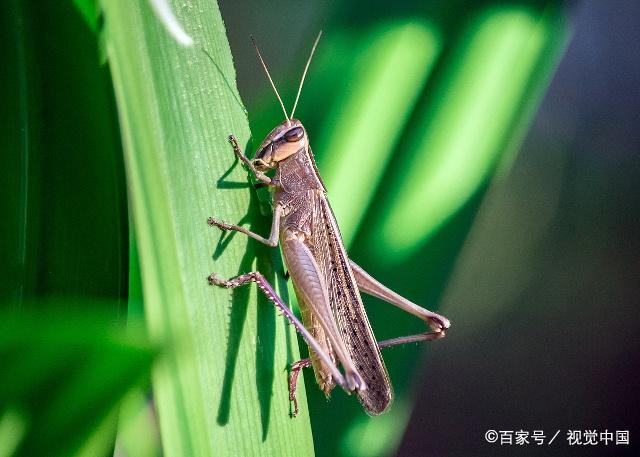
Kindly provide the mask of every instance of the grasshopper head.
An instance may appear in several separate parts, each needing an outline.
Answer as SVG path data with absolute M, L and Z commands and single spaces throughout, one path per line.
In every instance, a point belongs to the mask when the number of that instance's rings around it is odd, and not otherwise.
M 275 168 L 277 163 L 287 158 L 308 146 L 308 141 L 306 132 L 300 121 L 296 119 L 292 119 L 283 122 L 274 128 L 260 145 L 253 160 L 253 164 L 258 170 L 263 171 Z
M 293 118 L 307 72 L 309 65 L 323 31 L 320 31 L 313 45 L 302 76 L 294 104 L 290 114 L 288 114 L 270 74 L 266 64 L 253 37 L 252 40 L 258 56 L 283 111 L 286 120 L 274 128 L 260 145 L 252 162 L 256 169 L 263 172 L 269 169 L 276 168 L 277 164 L 281 161 L 304 149 L 308 146 L 308 140 L 306 132 L 300 121 Z

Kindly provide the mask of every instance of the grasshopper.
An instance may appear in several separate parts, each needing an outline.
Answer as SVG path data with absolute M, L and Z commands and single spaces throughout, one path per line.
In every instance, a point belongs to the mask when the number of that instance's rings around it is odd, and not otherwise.
M 288 114 L 256 44 L 252 39 L 257 54 L 285 115 L 285 120 L 274 128 L 259 146 L 253 160 L 248 159 L 232 134 L 229 139 L 236 156 L 272 194 L 273 217 L 270 236 L 266 238 L 240 226 L 209 218 L 207 223 L 224 231 L 237 231 L 271 247 L 281 246 L 283 257 L 299 303 L 303 324 L 278 295 L 261 273 L 256 270 L 225 281 L 213 273 L 207 278 L 210 284 L 231 289 L 253 281 L 294 326 L 309 346 L 310 357 L 292 365 L 289 384 L 290 400 L 293 404 L 292 416 L 297 415 L 296 389 L 299 372 L 305 367 L 312 365 L 320 388 L 328 397 L 337 384 L 348 393 L 355 393 L 368 415 L 378 415 L 388 410 L 393 400 L 393 391 L 389 376 L 380 352 L 380 348 L 412 342 L 436 340 L 444 336 L 451 323 L 447 318 L 416 305 L 380 283 L 349 258 L 344 247 L 336 220 L 326 196 L 327 191 L 318 171 L 306 131 L 301 122 L 293 117 L 308 68 L 320 37 L 321 31 L 314 43 L 305 67 L 292 111 Z M 424 320 L 430 328 L 429 332 L 377 342 L 364 309 L 360 291 L 382 299 Z M 270 171 L 276 172 L 270 178 L 266 173 Z M 338 362 L 344 371 L 338 370 Z

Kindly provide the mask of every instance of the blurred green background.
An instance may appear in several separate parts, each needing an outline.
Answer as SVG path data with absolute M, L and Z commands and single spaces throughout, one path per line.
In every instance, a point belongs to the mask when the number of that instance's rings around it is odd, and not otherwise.
M 148 373 L 159 348 L 148 341 L 141 322 L 131 321 L 126 331 L 129 259 L 126 193 L 123 160 L 108 69 L 99 64 L 97 38 L 72 3 L 8 1 L 1 4 L 0 46 L 4 57 L 0 94 L 2 167 L 0 180 L 3 221 L 0 236 L 2 259 L 0 289 L 0 360 L 3 375 L 0 384 L 0 455 L 99 455 L 113 450 L 119 402 L 133 386 L 148 387 Z
M 568 454 L 567 429 L 631 430 L 631 446 L 580 447 L 579 455 L 633 455 L 638 412 L 637 259 L 639 108 L 640 55 L 637 48 L 640 8 L 631 2 L 523 0 L 505 2 L 456 0 L 421 2 L 219 2 L 242 98 L 251 129 L 250 151 L 283 116 L 248 39 L 254 35 L 289 110 L 313 39 L 320 29 L 324 31 L 295 115 L 306 127 L 350 256 L 376 277 L 408 298 L 449 317 L 454 325 L 444 340 L 427 345 L 410 345 L 382 351 L 397 395 L 390 413 L 369 419 L 354 399 L 337 390 L 327 402 L 309 372 L 305 373 L 306 395 L 302 418 L 288 420 L 283 366 L 292 361 L 291 340 L 264 299 L 248 312 L 249 296 L 233 296 L 236 311 L 217 325 L 232 332 L 217 337 L 224 347 L 203 347 L 212 341 L 192 337 L 208 364 L 217 350 L 226 364 L 194 368 L 224 376 L 224 383 L 209 386 L 207 377 L 188 378 L 211 398 L 234 396 L 201 408 L 211 420 L 183 427 L 226 442 L 210 455 L 224 455 L 245 432 L 243 454 L 266 455 L 291 441 L 291 452 L 309 453 L 308 435 L 318 456 Z M 2 237 L 3 267 L 0 351 L 8 381 L 0 389 L 0 455 L 103 455 L 113 453 L 118 413 L 122 418 L 116 455 L 160 455 L 162 446 L 147 389 L 151 365 L 158 351 L 157 314 L 148 325 L 152 338 L 143 333 L 140 271 L 127 211 L 136 176 L 125 177 L 121 135 L 105 48 L 115 42 L 93 2 L 32 3 L 10 0 L 3 4 L 0 47 L 8 58 L 2 73 Z M 218 257 L 229 242 L 201 228 L 200 212 L 245 211 L 253 227 L 265 232 L 269 224 L 240 182 L 210 203 L 189 195 L 189 186 L 208 178 L 219 190 L 222 176 L 190 171 L 187 159 L 171 162 L 186 219 L 177 228 L 202 239 L 213 255 L 213 268 L 252 269 L 253 259 L 274 278 L 282 271 L 276 255 L 249 244 L 247 252 L 236 236 L 224 259 Z M 210 102 L 202 88 L 203 112 L 157 135 L 160 146 L 176 147 L 201 122 L 223 133 L 232 128 L 217 122 L 239 114 L 229 105 L 219 105 L 215 87 Z M 375 299 L 364 297 L 376 337 L 384 339 L 423 331 L 423 323 Z M 191 292 L 212 266 L 208 253 L 191 266 L 170 265 L 188 279 L 186 317 L 197 330 L 207 330 L 206 303 Z M 487 444 L 485 430 L 562 430 L 554 446 L 518 448 Z M 147 4 L 135 2 L 149 32 L 145 45 L 158 63 L 173 49 Z M 194 52 L 166 72 L 194 74 L 182 88 L 186 94 L 200 83 Z M 189 17 L 202 11 L 188 2 L 174 5 L 189 33 L 201 34 Z M 229 169 L 224 144 L 208 172 Z M 170 76 L 160 75 L 152 83 L 171 100 Z M 241 411 L 233 408 L 257 386 L 259 399 Z M 248 418 L 233 435 L 225 432 L 254 411 L 258 430 Z M 226 60 L 216 71 L 233 87 Z M 162 437 L 167 455 L 177 455 L 167 435 Z M 232 191 L 244 197 L 227 205 L 222 199 Z M 215 40 L 214 61 L 227 44 Z M 258 319 L 257 328 L 246 331 L 246 320 Z M 180 108 L 159 102 L 161 112 Z M 161 180 L 155 198 L 164 197 Z M 237 166 L 232 177 L 245 179 Z M 119 401 L 132 391 L 121 411 Z

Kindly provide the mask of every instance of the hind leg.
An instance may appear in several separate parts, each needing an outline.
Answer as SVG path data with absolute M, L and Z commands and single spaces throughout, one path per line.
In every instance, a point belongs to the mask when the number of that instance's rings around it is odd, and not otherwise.
M 445 331 L 441 331 L 439 332 L 428 332 L 385 340 L 378 343 L 378 345 L 381 349 L 393 346 L 416 342 L 421 342 L 432 341 L 445 337 Z M 289 398 L 293 405 L 292 417 L 296 417 L 299 411 L 296 397 L 298 378 L 300 373 L 303 369 L 312 365 L 311 359 L 302 359 L 292 364 L 290 372 L 289 383 Z

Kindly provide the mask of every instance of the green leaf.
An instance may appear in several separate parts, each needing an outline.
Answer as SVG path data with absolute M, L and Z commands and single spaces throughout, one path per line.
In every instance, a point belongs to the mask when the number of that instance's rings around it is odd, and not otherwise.
M 429 22 L 417 19 L 380 23 L 365 33 L 333 38 L 334 46 L 323 53 L 329 59 L 331 55 L 351 53 L 355 55 L 353 67 L 344 72 L 341 92 L 335 95 L 336 103 L 327 115 L 327 122 L 335 122 L 335 129 L 322 129 L 313 147 L 322 152 L 322 160 L 319 164 L 326 181 L 334 211 L 340 215 L 340 228 L 345 244 L 349 245 L 375 196 L 371 189 L 380 185 L 384 178 L 384 171 L 393 157 L 394 148 L 398 142 L 425 83 L 439 54 L 441 46 L 441 37 Z M 353 186 L 360 176 L 366 176 L 370 186 Z M 366 160 L 362 160 L 363 154 L 352 151 L 366 151 Z M 349 199 L 340 197 L 349 194 Z
M 98 25 L 99 11 L 97 7 L 97 0 L 73 0 L 73 2 L 92 32 L 96 33 L 98 30 Z
M 102 445 L 93 447 L 103 453 L 112 447 L 113 430 L 109 431 L 109 416 L 115 412 L 119 401 L 127 391 L 145 379 L 157 350 L 142 337 L 115 327 L 111 319 L 107 320 L 99 313 L 70 315 L 61 310 L 56 313 L 1 313 L 0 318 L 0 358 L 4 371 L 11 374 L 0 383 L 0 440 L 3 444 L 2 455 L 47 455 L 56 456 L 71 455 L 79 452 L 88 439 L 106 426 L 109 436 L 98 441 Z M 85 303 L 91 309 L 92 303 Z
M 46 308 L 50 297 L 78 297 L 111 307 L 112 316 L 116 316 L 126 304 L 127 250 L 127 214 L 123 159 L 118 137 L 112 91 L 106 67 L 99 65 L 96 36 L 87 27 L 71 2 L 43 2 L 36 5 L 31 2 L 11 0 L 7 4 L 8 14 L 0 15 L 1 46 L 6 47 L 8 60 L 5 84 L 0 85 L 2 119 L 0 186 L 3 196 L 0 201 L 3 218 L 0 236 L 0 248 L 4 256 L 0 271 L 0 306 L 22 307 L 26 302 Z
M 545 60 L 555 57 L 557 46 L 564 40 L 557 40 L 559 12 L 556 7 L 542 14 L 530 8 L 512 6 L 488 8 L 470 19 L 455 49 L 449 58 L 427 106 L 423 106 L 405 146 L 409 152 L 403 156 L 397 166 L 405 172 L 390 183 L 401 199 L 386 198 L 381 202 L 384 218 L 379 220 L 380 229 L 374 242 L 388 247 L 394 254 L 394 261 L 401 261 L 431 238 L 489 181 L 501 158 L 514 147 L 514 141 L 531 103 L 536 103 L 537 85 L 546 84 L 547 78 L 538 71 L 539 67 L 552 68 Z
M 300 393 L 303 414 L 294 420 L 289 417 L 286 367 L 299 358 L 296 337 L 267 300 L 248 287 L 232 292 L 208 286 L 206 276 L 213 270 L 226 278 L 258 268 L 274 283 L 281 269 L 277 250 L 260 247 L 241 236 L 225 235 L 206 226 L 207 217 L 211 215 L 230 221 L 248 223 L 253 230 L 267 232 L 269 221 L 259 217 L 257 199 L 247 183 L 247 174 L 234 158 L 227 136 L 234 133 L 244 147 L 250 136 L 247 118 L 235 85 L 235 73 L 222 20 L 215 2 L 173 3 L 177 18 L 197 44 L 187 49 L 174 42 L 144 0 L 129 2 L 101 2 L 105 19 L 105 44 L 114 82 L 123 137 L 132 217 L 136 236 L 146 317 L 151 337 L 172 342 L 175 348 L 153 374 L 154 392 L 157 403 L 163 448 L 165 455 L 311 455 L 313 450 L 304 389 Z M 280 287 L 285 299 L 287 287 Z M 201 48 L 211 55 L 213 63 Z

